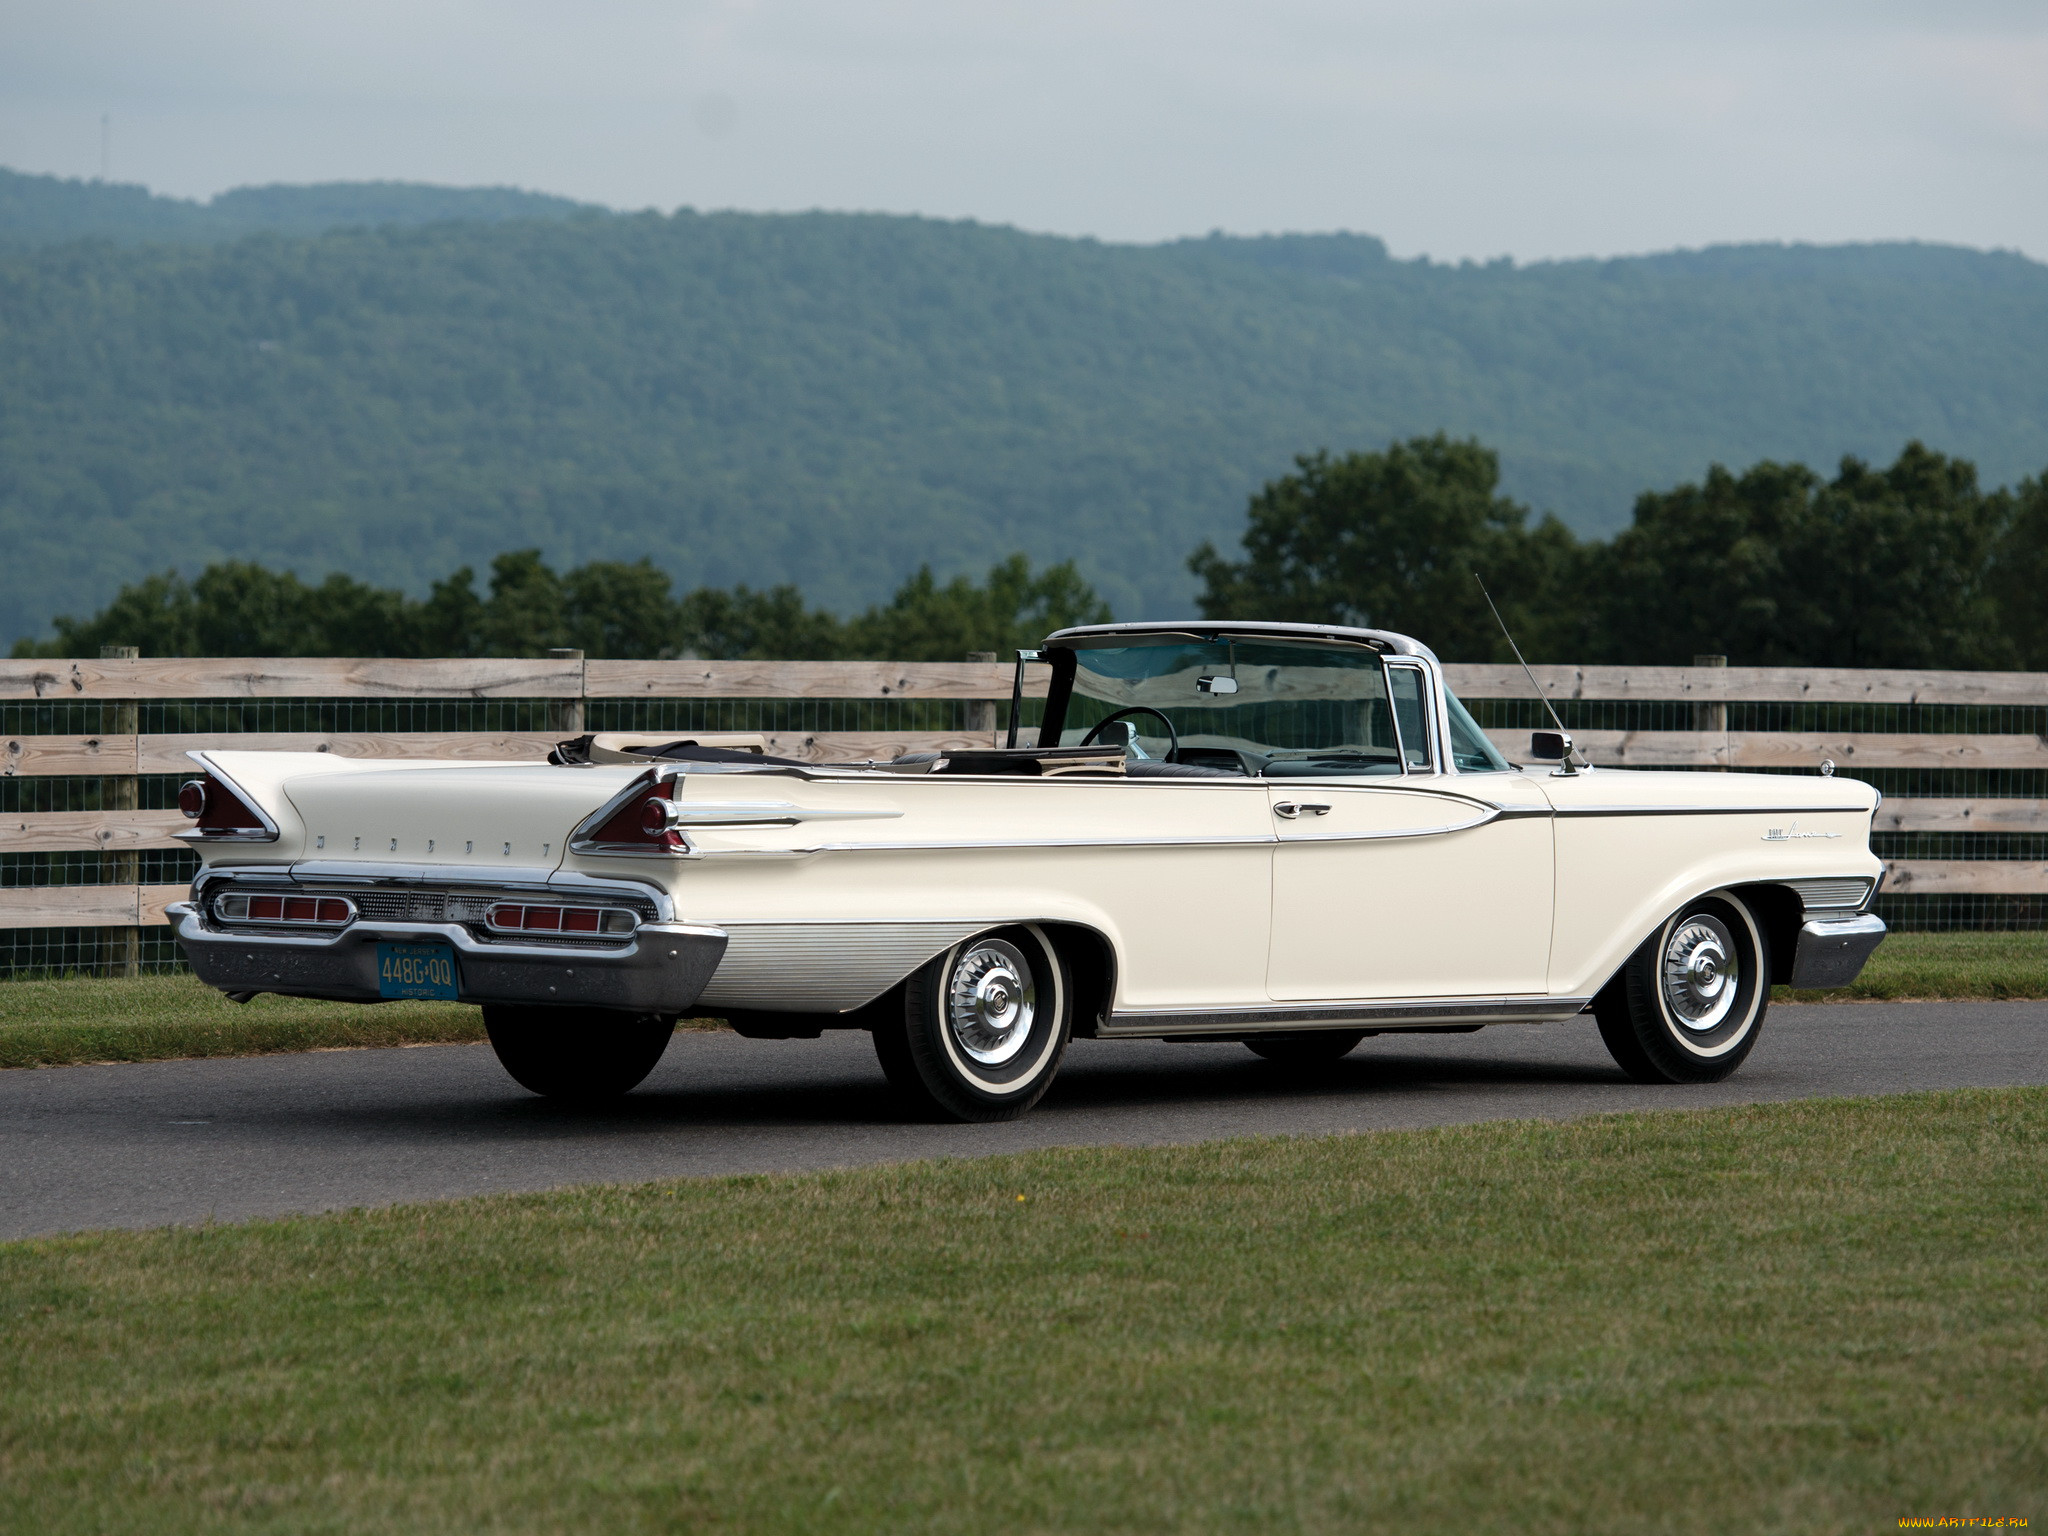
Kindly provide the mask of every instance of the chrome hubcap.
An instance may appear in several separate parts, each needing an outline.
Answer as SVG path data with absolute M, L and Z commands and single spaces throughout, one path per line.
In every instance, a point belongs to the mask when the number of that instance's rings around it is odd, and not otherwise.
M 1726 1022 L 1739 992 L 1740 974 L 1733 934 L 1718 918 L 1697 913 L 1680 924 L 1669 937 L 1663 959 L 1662 974 L 1664 1001 L 1680 1025 L 1691 1031 L 1708 1032 Z
M 998 938 L 978 940 L 960 959 L 953 969 L 947 996 L 948 1023 L 957 1046 L 970 1058 L 983 1066 L 1001 1066 L 1022 1051 L 1030 1035 L 1036 1009 L 1035 979 L 1029 963 L 1018 948 Z

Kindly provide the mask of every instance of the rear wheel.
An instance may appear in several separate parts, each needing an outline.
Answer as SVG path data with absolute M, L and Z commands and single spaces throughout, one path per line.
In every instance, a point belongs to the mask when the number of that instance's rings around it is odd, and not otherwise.
M 1344 1057 L 1366 1037 L 1367 1031 L 1325 1030 L 1266 1034 L 1245 1039 L 1244 1043 L 1251 1051 L 1269 1061 L 1288 1066 L 1308 1066 L 1329 1063 Z
M 1764 930 L 1746 903 L 1729 891 L 1718 891 L 1686 903 L 1635 952 L 1594 1001 L 1601 1036 L 1617 1063 L 1636 1081 L 1651 1083 L 1703 1083 L 1724 1080 L 1740 1066 L 1757 1042 L 1769 998 L 1769 956 Z
M 962 943 L 919 969 L 904 987 L 902 1012 L 877 1022 L 874 1032 L 876 1051 L 886 1076 L 920 1111 L 951 1121 L 992 1122 L 1019 1118 L 1042 1097 L 1053 1079 L 1071 1032 L 1072 990 L 1065 966 L 1040 929 L 1022 926 L 997 930 Z
M 502 1066 L 515 1081 L 536 1094 L 569 1102 L 596 1102 L 621 1096 L 640 1084 L 659 1062 L 673 1033 L 674 1019 L 664 1015 L 635 1015 L 605 1010 L 489 1004 L 481 1010 L 490 1042 Z

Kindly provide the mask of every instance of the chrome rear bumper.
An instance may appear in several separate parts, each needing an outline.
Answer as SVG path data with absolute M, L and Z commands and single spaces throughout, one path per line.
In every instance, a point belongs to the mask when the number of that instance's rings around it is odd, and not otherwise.
M 1889 931 L 1883 920 L 1870 913 L 1850 916 L 1810 919 L 1802 925 L 1789 983 L 1794 988 L 1827 988 L 1845 986 L 1855 980 L 1871 954 Z
M 628 945 L 590 948 L 482 942 L 458 923 L 358 922 L 337 935 L 236 934 L 204 925 L 191 903 L 168 906 L 178 943 L 200 979 L 228 994 L 268 993 L 356 1002 L 382 1002 L 377 971 L 377 942 L 445 943 L 455 951 L 458 992 L 461 1002 L 551 1004 L 673 1014 L 693 1006 L 717 969 L 726 947 L 727 933 L 712 926 L 672 922 L 641 925 Z

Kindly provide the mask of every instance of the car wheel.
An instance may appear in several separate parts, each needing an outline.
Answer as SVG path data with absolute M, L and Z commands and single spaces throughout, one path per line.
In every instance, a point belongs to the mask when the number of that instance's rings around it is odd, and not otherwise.
M 1043 1096 L 1054 1076 L 1071 1032 L 1072 989 L 1064 964 L 1039 929 L 1029 926 L 1000 929 L 959 944 L 921 968 L 906 984 L 900 1016 L 878 1021 L 873 1036 L 885 1076 L 922 1112 L 957 1122 L 991 1122 L 1017 1119 Z
M 1335 1061 L 1348 1054 L 1366 1037 L 1368 1031 L 1336 1030 L 1320 1030 L 1269 1034 L 1248 1038 L 1243 1042 L 1251 1051 L 1269 1061 L 1288 1066 L 1311 1066 Z
M 621 1096 L 640 1084 L 659 1062 L 673 1033 L 675 1019 L 664 1015 L 633 1015 L 614 1011 L 491 1004 L 481 1010 L 490 1042 L 502 1066 L 516 1082 L 538 1095 L 571 1102 L 596 1102 Z
M 1753 1048 L 1760 1033 L 1769 998 L 1769 955 L 1765 932 L 1746 903 L 1729 891 L 1719 891 L 1686 903 L 1641 946 L 1595 999 L 1594 1009 L 1601 1035 L 1615 1061 L 1635 1080 L 1648 1083 L 1703 1083 L 1723 1080 L 1737 1069 Z

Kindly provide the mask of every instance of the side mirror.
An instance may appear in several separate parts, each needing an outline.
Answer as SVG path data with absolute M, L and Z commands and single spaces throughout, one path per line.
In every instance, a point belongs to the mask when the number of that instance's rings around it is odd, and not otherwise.
M 1197 679 L 1198 690 L 1211 695 L 1233 695 L 1239 692 L 1239 682 L 1234 678 L 1222 676 L 1204 676 Z
M 1573 741 L 1568 733 L 1553 731 L 1538 731 L 1532 733 L 1530 751 L 1532 757 L 1539 760 L 1564 761 L 1569 759 L 1573 748 Z

